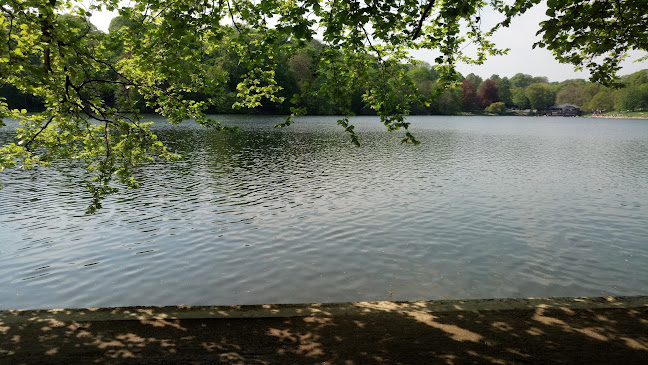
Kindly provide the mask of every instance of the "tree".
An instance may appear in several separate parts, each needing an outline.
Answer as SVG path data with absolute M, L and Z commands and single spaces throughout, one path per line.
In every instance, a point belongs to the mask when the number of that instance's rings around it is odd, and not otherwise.
M 484 81 L 484 82 L 479 92 L 479 99 L 482 106 L 485 107 L 497 102 L 500 101 L 498 94 L 498 88 L 493 80 L 488 79 Z
M 479 109 L 480 105 L 479 99 L 476 91 L 476 87 L 472 83 L 470 80 L 467 79 L 462 82 L 461 86 L 462 90 L 462 95 L 461 99 L 463 107 L 463 110 L 469 111 L 471 110 L 475 110 Z
M 514 88 L 516 89 L 512 89 L 512 101 L 514 105 L 521 109 L 527 109 L 531 107 L 529 100 L 526 95 L 523 88 Z
M 510 79 L 511 85 L 512 87 L 517 88 L 525 88 L 530 85 L 533 81 L 533 76 L 527 74 L 517 73 Z
M 626 110 L 633 111 L 644 108 L 648 107 L 648 82 L 647 84 L 637 85 L 639 86 L 633 85 L 621 90 L 621 94 L 618 101 L 618 105 L 617 109 L 622 110 Z
M 298 82 L 300 89 L 304 89 L 306 81 L 312 80 L 313 66 L 312 61 L 310 57 L 301 52 L 300 52 L 290 57 L 289 64 Z
M 623 78 L 622 77 L 622 81 L 624 85 L 633 86 L 637 86 L 648 83 L 648 70 L 643 70 L 634 73 Z
M 407 73 L 408 77 L 414 81 L 419 83 L 430 82 L 436 81 L 439 77 L 438 73 L 428 65 L 424 64 L 412 67 L 409 71 L 408 69 Z
M 471 73 L 464 78 L 469 81 L 470 81 L 471 84 L 475 89 L 477 92 L 481 86 L 483 82 L 483 80 L 480 76 L 473 74 L 475 73 Z
M 601 91 L 607 87 L 605 87 L 599 84 L 594 83 L 590 83 L 583 87 L 582 94 L 586 104 L 597 94 Z
M 586 105 L 586 109 L 601 111 L 609 111 L 614 109 L 614 99 L 612 93 L 609 89 L 605 89 L 596 94 Z
M 445 115 L 450 115 L 459 114 L 462 110 L 462 102 L 461 98 L 462 94 L 462 88 L 454 88 L 446 89 L 442 95 L 432 101 L 432 110 L 437 113 Z
M 569 103 L 581 107 L 585 105 L 585 99 L 583 95 L 583 87 L 573 84 L 568 84 L 559 91 L 556 95 L 556 103 L 559 104 Z
M 87 182 L 94 201 L 89 211 L 99 208 L 102 198 L 115 191 L 115 181 L 125 187 L 136 187 L 135 166 L 145 161 L 176 158 L 149 129 L 138 109 L 147 108 L 166 117 L 173 124 L 189 118 L 208 128 L 230 129 L 207 117 L 205 112 L 224 105 L 234 110 L 265 109 L 284 103 L 291 114 L 281 126 L 287 126 L 309 106 L 303 100 L 326 99 L 341 116 L 339 123 L 354 144 L 360 140 L 349 120 L 354 110 L 352 102 L 359 94 L 389 131 L 403 131 L 403 142 L 418 144 L 405 119 L 412 105 L 429 102 L 430 96 L 422 96 L 403 65 L 413 62 L 407 50 L 438 49 L 435 68 L 440 73 L 434 95 L 443 95 L 445 89 L 457 85 L 460 78 L 454 67 L 460 60 L 481 64 L 488 55 L 504 54 L 488 39 L 493 32 L 540 1 L 519 0 L 510 6 L 496 0 L 494 7 L 506 17 L 492 29 L 481 30 L 482 1 L 357 0 L 326 2 L 318 0 L 141 1 L 94 0 L 88 7 L 84 2 L 68 0 L 13 0 L 0 3 L 0 82 L 43 101 L 45 112 L 25 115 L 0 100 L 0 118 L 16 118 L 22 123 L 16 141 L 0 148 L 0 168 L 44 166 L 61 157 L 79 160 L 88 166 Z M 553 51 L 559 60 L 592 69 L 594 56 L 609 52 L 595 72 L 597 78 L 613 77 L 625 49 L 646 49 L 645 0 L 604 1 L 549 0 L 549 19 L 541 25 L 542 45 Z M 318 74 L 301 87 L 290 80 L 288 61 L 317 36 L 322 38 L 323 47 L 307 54 Z M 87 20 L 91 12 L 103 9 L 118 11 L 120 18 L 107 35 L 92 28 Z M 107 95 L 118 91 L 131 110 L 125 115 Z M 237 65 L 228 70 L 218 60 L 235 55 Z M 476 55 L 471 58 L 462 52 L 467 44 L 476 44 Z M 277 82 L 282 80 L 300 89 L 293 95 Z
M 525 90 L 525 94 L 529 100 L 532 109 L 544 109 L 554 104 L 555 99 L 555 95 L 551 89 L 550 85 L 545 83 L 535 83 L 528 86 Z
M 512 100 L 511 84 L 509 78 L 505 77 L 495 81 L 498 89 L 498 94 L 499 100 L 503 101 L 507 106 L 513 106 L 514 104 Z
M 439 76 L 437 72 L 427 64 L 423 64 L 414 66 L 406 72 L 406 76 L 410 78 L 414 83 L 419 92 L 424 96 L 429 97 L 432 95 L 437 83 L 436 82 Z M 415 103 L 417 104 L 411 106 L 413 114 L 429 114 L 429 100 L 424 100 L 426 101 Z
M 549 83 L 548 78 L 544 76 L 537 76 L 532 78 L 532 83 Z
M 616 109 L 621 110 L 627 110 L 634 111 L 648 108 L 648 70 L 642 70 L 626 76 L 621 79 L 623 87 L 616 92 Z

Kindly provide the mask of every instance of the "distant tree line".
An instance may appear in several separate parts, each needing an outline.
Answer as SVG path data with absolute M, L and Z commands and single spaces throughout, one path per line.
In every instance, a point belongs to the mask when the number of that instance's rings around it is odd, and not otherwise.
M 599 111 L 634 111 L 648 108 L 648 69 L 620 78 L 621 88 L 612 88 L 581 79 L 575 79 L 550 83 L 546 77 L 519 73 L 510 78 L 493 75 L 485 80 L 472 73 L 466 76 L 457 75 L 458 84 L 447 89 L 447 80 L 442 80 L 441 72 L 429 63 L 397 65 L 423 97 L 409 106 L 411 115 L 454 115 L 464 113 L 481 113 L 504 114 L 507 109 L 544 109 L 556 104 L 570 103 L 579 106 L 582 110 Z M 348 101 L 334 100 L 322 93 L 307 91 L 320 90 L 318 86 L 334 76 L 331 70 L 313 62 L 317 55 L 328 51 L 325 45 L 316 40 L 300 46 L 299 51 L 290 55 L 280 53 L 274 77 L 278 91 L 274 100 L 266 99 L 254 108 L 241 108 L 236 102 L 241 83 L 251 70 L 244 64 L 239 62 L 239 57 L 234 49 L 228 47 L 227 40 L 223 39 L 203 62 L 224 71 L 227 79 L 225 88 L 216 95 L 206 93 L 193 95 L 194 100 L 217 100 L 206 112 L 216 114 L 248 113 L 265 114 L 290 114 L 295 105 L 283 101 L 290 100 L 311 115 L 336 115 L 342 107 L 357 115 L 372 115 L 376 113 L 363 96 L 367 90 L 358 89 L 350 95 Z M 104 85 L 96 91 L 108 105 L 122 111 L 156 112 L 155 102 L 144 98 L 135 88 L 125 87 L 115 79 L 115 83 Z M 4 98 L 9 107 L 15 109 L 25 109 L 31 112 L 44 110 L 44 102 L 37 97 L 22 92 L 13 86 L 6 84 L 0 86 L 0 98 Z M 88 23 L 88 31 L 95 33 L 98 37 L 117 37 L 121 29 L 130 26 L 129 21 L 122 17 L 116 17 L 111 22 L 108 33 L 104 34 Z M 124 47 L 104 50 L 115 63 L 131 57 Z M 70 22 L 88 22 L 84 19 L 71 15 L 63 15 Z M 368 69 L 368 73 L 380 71 Z
M 510 78 L 493 75 L 485 80 L 472 73 L 464 77 L 459 88 L 446 90 L 436 103 L 427 107 L 418 106 L 412 109 L 413 114 L 457 114 L 463 112 L 485 112 L 495 114 L 504 114 L 507 108 L 530 109 L 544 109 L 556 104 L 573 104 L 587 111 L 635 111 L 648 109 L 648 68 L 620 78 L 621 87 L 613 88 L 581 79 L 572 79 L 560 82 L 551 82 L 545 77 L 519 73 Z M 435 82 L 433 69 L 426 65 L 411 67 L 408 72 L 419 89 L 425 92 Z

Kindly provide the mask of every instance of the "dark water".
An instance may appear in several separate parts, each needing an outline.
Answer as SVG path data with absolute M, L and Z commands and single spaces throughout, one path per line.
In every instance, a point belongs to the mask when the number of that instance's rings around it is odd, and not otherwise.
M 239 134 L 215 133 L 186 122 L 179 126 L 158 125 L 156 134 L 187 159 L 173 163 L 153 164 L 140 168 L 143 188 L 112 197 L 95 216 L 82 215 L 89 201 L 85 191 L 74 184 L 82 172 L 70 164 L 34 171 L 4 171 L 0 178 L 0 269 L 0 308 L 39 308 L 140 305 L 203 305 L 548 296 L 625 295 L 647 294 L 648 288 L 648 121 L 571 118 L 463 117 L 410 117 L 422 146 L 399 145 L 400 135 L 385 132 L 375 117 L 354 119 L 363 144 L 359 149 L 350 144 L 333 117 L 304 118 L 286 130 L 271 128 L 280 119 L 264 117 L 222 117 L 242 127 Z M 10 126 L 0 129 L 0 141 L 12 136 Z

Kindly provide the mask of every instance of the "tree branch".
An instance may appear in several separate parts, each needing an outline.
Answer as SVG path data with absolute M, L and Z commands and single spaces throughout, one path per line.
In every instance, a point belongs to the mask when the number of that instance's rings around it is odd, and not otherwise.
M 30 151 L 29 147 L 36 139 L 50 124 L 54 118 L 54 116 L 51 116 L 44 125 L 42 125 L 38 132 L 31 138 L 25 143 L 24 148 L 28 151 Z
M 422 29 L 423 24 L 425 20 L 428 16 L 432 8 L 435 3 L 435 0 L 430 0 L 424 9 L 418 22 L 417 26 L 414 30 L 412 34 L 412 40 L 414 40 L 419 37 Z

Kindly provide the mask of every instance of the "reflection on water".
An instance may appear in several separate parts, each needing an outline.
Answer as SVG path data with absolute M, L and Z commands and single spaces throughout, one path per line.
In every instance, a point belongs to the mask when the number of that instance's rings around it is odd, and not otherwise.
M 297 302 L 436 299 L 487 297 L 611 295 L 645 294 L 648 284 L 648 122 L 635 120 L 594 120 L 581 118 L 411 117 L 420 146 L 400 145 L 400 135 L 384 132 L 376 118 L 355 119 L 363 143 L 360 148 L 351 145 L 332 117 L 309 117 L 282 131 L 271 127 L 280 117 L 223 117 L 242 128 L 237 134 L 211 132 L 186 122 L 178 126 L 156 124 L 158 137 L 187 157 L 181 161 L 140 167 L 143 188 L 112 197 L 95 216 L 83 216 L 89 198 L 75 184 L 82 171 L 64 162 L 55 168 L 28 172 L 4 171 L 0 179 L 5 187 L 0 194 L 0 308 L 36 308 L 137 305 L 282 303 Z M 11 137 L 10 128 L 0 129 L 0 142 Z

